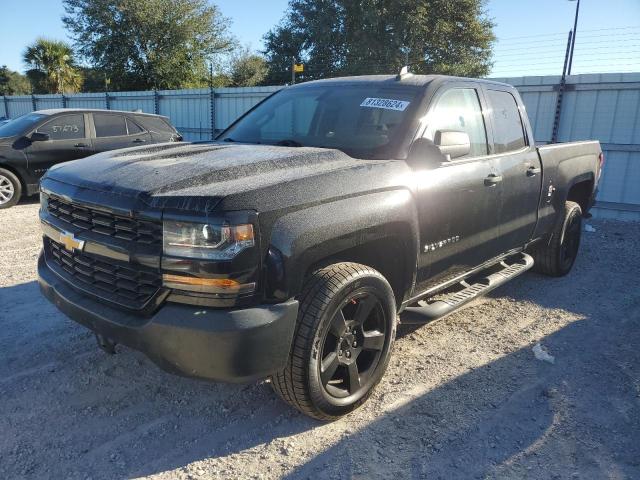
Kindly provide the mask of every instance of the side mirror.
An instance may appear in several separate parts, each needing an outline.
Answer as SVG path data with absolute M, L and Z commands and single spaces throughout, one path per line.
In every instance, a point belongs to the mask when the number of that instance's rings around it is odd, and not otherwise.
M 424 168 L 425 166 L 429 168 L 436 168 L 440 166 L 442 162 L 446 160 L 439 148 L 435 144 L 434 142 L 426 138 L 418 138 L 413 142 L 407 158 L 407 162 L 416 168 Z
M 29 137 L 32 142 L 43 141 L 48 141 L 50 138 L 49 134 L 40 132 L 33 132 L 30 137 Z
M 470 153 L 471 148 L 469 135 L 465 132 L 452 130 L 439 130 L 435 132 L 434 138 L 434 142 L 439 148 L 443 155 L 450 160 L 464 156 Z

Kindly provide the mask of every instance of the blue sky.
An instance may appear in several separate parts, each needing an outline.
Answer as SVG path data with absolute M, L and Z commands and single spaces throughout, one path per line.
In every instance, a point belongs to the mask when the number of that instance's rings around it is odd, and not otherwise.
M 494 76 L 561 73 L 567 34 L 572 27 L 576 3 L 565 0 L 489 0 L 488 12 L 497 24 L 495 30 L 498 40 L 495 50 Z M 609 71 L 640 71 L 640 0 L 582 0 L 573 72 L 578 73 Z M 22 70 L 21 53 L 26 45 L 41 35 L 64 40 L 67 36 L 60 19 L 63 9 L 61 0 L 2 0 L 0 20 L 0 65 L 5 64 L 16 70 Z M 287 5 L 287 0 L 216 0 L 217 4 L 225 16 L 232 20 L 231 30 L 241 41 L 255 49 L 262 49 L 262 36 L 281 19 Z

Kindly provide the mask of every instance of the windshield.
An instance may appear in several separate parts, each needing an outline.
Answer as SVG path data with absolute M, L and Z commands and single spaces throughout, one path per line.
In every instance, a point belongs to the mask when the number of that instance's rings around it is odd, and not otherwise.
M 23 133 L 35 125 L 40 120 L 47 115 L 32 113 L 30 113 L 16 118 L 3 125 L 0 125 L 0 137 L 12 137 Z
M 339 149 L 356 158 L 392 158 L 406 131 L 406 125 L 417 105 L 418 88 L 404 85 L 374 84 L 354 84 L 350 85 L 323 85 L 284 89 L 263 102 L 233 125 L 218 138 L 222 141 L 290 146 L 307 146 Z

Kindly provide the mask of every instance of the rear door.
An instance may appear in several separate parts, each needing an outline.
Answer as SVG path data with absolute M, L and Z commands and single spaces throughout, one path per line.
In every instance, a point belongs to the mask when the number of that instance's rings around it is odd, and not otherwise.
M 92 115 L 93 119 L 93 126 L 95 137 L 93 143 L 95 152 L 100 152 L 143 145 L 150 142 L 151 137 L 147 131 L 131 118 L 125 115 L 116 113 L 98 113 L 94 112 Z
M 418 196 L 421 236 L 421 252 L 419 260 L 417 291 L 422 291 L 459 276 L 499 254 L 497 240 L 499 195 L 497 184 L 485 180 L 496 174 L 496 167 L 489 151 L 486 114 L 483 110 L 482 95 L 477 85 L 472 83 L 448 85 L 440 89 L 432 101 L 426 120 L 425 138 L 434 140 L 436 132 L 450 130 L 467 132 L 472 148 L 469 154 L 449 161 L 442 162 L 438 168 L 415 172 L 418 182 Z
M 503 180 L 500 185 L 500 209 L 499 228 L 500 250 L 504 252 L 522 246 L 531 239 L 538 219 L 538 204 L 540 196 L 542 177 L 540 160 L 533 139 L 529 138 L 524 108 L 509 87 L 485 85 L 485 93 L 490 112 L 491 136 L 495 161 Z
M 40 178 L 50 167 L 58 163 L 86 157 L 92 153 L 90 140 L 87 136 L 86 119 L 84 113 L 74 113 L 72 114 L 58 114 L 38 127 L 35 132 L 49 134 L 49 140 L 32 142 L 25 150 L 29 173 L 36 178 Z

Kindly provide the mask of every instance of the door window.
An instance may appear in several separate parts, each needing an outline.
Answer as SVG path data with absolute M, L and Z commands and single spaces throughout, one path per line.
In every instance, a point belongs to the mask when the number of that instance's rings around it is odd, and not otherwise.
M 48 134 L 51 140 L 65 140 L 85 138 L 85 130 L 84 117 L 81 113 L 74 115 L 65 115 L 57 117 L 41 126 L 35 130 L 39 133 L 44 133 Z
M 454 88 L 446 92 L 439 98 L 435 107 L 430 116 L 430 120 L 426 135 L 429 138 L 433 139 L 437 130 L 453 130 L 466 132 L 470 139 L 470 153 L 462 158 L 466 158 L 487 155 L 488 149 L 486 129 L 479 99 L 476 90 L 471 88 Z
M 94 122 L 96 133 L 96 137 L 101 138 L 106 137 L 127 136 L 127 127 L 125 117 L 120 115 L 94 114 Z
M 142 128 L 141 128 L 135 123 L 128 118 L 127 117 L 126 121 L 128 133 L 129 135 L 133 135 L 138 134 L 143 132 Z
M 494 139 L 495 153 L 503 153 L 518 150 L 526 146 L 523 123 L 516 101 L 512 94 L 508 92 L 495 90 L 488 90 L 488 96 L 492 109 L 491 113 L 494 127 Z

